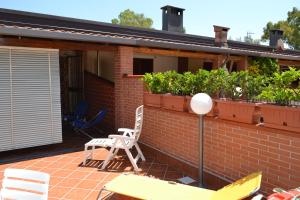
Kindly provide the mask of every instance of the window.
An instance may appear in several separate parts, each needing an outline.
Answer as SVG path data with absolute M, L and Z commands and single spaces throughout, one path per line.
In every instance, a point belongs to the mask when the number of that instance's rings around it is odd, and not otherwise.
M 211 62 L 204 62 L 203 65 L 203 69 L 208 70 L 206 71 L 211 71 L 213 66 L 213 63 Z
M 153 59 L 138 58 L 134 58 L 133 61 L 133 74 L 136 75 L 144 75 L 145 73 L 149 73 L 153 72 Z

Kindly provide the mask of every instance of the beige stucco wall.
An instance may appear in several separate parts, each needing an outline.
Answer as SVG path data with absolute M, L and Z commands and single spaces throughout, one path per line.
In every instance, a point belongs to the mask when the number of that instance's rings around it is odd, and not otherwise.
M 99 59 L 97 61 L 97 51 L 87 51 L 86 54 L 86 61 L 85 70 L 93 74 L 95 74 L 105 79 L 112 81 L 115 79 L 113 79 L 114 69 L 114 56 L 113 52 L 107 51 L 99 51 L 98 53 L 98 57 Z
M 138 54 L 134 54 L 134 58 L 148 58 L 153 59 L 153 71 L 156 72 L 164 72 L 170 70 L 176 70 L 177 72 L 178 66 L 178 58 L 176 57 L 170 56 L 166 56 L 150 55 Z
M 99 75 L 104 78 L 111 81 L 114 81 L 114 56 L 113 52 L 104 51 L 100 51 L 99 54 L 99 62 L 100 60 L 99 67 Z

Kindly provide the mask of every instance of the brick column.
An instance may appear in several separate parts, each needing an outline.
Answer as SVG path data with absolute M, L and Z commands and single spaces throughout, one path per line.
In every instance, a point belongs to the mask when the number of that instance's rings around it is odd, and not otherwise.
M 132 47 L 127 47 L 119 46 L 115 55 L 114 66 L 114 71 L 115 89 L 114 93 L 115 95 L 115 127 L 117 128 L 125 126 L 123 114 L 124 113 L 126 108 L 125 105 L 126 103 L 124 98 L 126 95 L 126 90 L 124 82 L 125 81 L 123 77 L 124 74 L 132 74 L 133 72 L 133 51 Z

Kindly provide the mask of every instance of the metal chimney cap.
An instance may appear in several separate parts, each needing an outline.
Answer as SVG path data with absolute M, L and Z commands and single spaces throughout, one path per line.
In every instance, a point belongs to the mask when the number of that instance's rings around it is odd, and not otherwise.
M 279 29 L 271 29 L 270 32 L 274 33 L 278 32 L 277 33 L 283 34 L 285 32 L 283 30 Z
M 228 31 L 230 28 L 222 26 L 214 25 L 213 26 L 215 31 Z
M 173 6 L 169 5 L 167 5 L 160 8 L 163 10 L 167 10 L 169 8 L 175 9 L 179 11 L 184 11 L 185 9 Z

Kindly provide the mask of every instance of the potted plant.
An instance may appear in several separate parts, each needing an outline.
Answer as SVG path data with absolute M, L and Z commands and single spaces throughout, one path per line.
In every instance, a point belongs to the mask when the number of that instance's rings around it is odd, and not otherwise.
M 168 71 L 164 73 L 165 78 L 164 80 L 164 84 L 163 84 L 166 88 L 166 94 L 162 95 L 162 106 L 163 108 L 177 111 L 185 111 L 186 109 L 185 100 L 185 96 L 183 96 L 183 95 L 184 75 L 180 74 L 175 71 Z
M 199 92 L 199 88 L 203 89 L 202 85 L 203 87 L 208 72 L 205 70 L 200 69 L 196 74 L 189 72 L 184 73 L 184 85 L 183 90 L 186 96 L 187 108 L 188 112 L 193 113 L 193 112 L 190 106 L 190 103 L 192 96 Z
M 288 69 L 290 70 L 280 73 L 275 73 L 270 85 L 264 89 L 258 97 L 258 99 L 262 100 L 267 101 L 267 104 L 260 105 L 263 119 L 264 126 L 274 128 L 287 130 L 291 131 L 300 132 L 300 109 L 299 105 L 300 97 L 300 88 L 299 84 L 300 74 L 300 70 L 296 70 L 293 68 Z M 298 101 L 298 106 L 296 105 Z
M 216 116 L 217 112 L 217 106 L 216 102 L 214 98 L 218 97 L 218 92 L 221 85 L 223 85 L 224 76 L 225 74 L 225 70 L 221 69 L 213 70 L 209 71 L 211 72 L 201 69 L 194 75 L 195 77 L 194 84 L 195 86 L 191 94 L 191 96 L 186 96 L 187 100 L 188 110 L 190 113 L 194 113 L 193 112 L 190 107 L 190 102 L 193 95 L 197 93 L 206 93 L 213 98 L 213 104 L 212 110 L 208 113 L 205 115 L 210 116 Z
M 146 73 L 143 78 L 143 80 L 145 83 L 146 91 L 148 91 L 144 93 L 144 105 L 156 107 L 161 107 L 161 94 L 166 92 L 166 89 L 164 85 L 164 74 L 159 72 L 160 73 L 156 73 L 150 74 L 152 73 Z
M 251 75 L 248 71 L 242 71 L 238 72 L 233 72 L 227 75 L 225 79 L 224 88 L 224 95 L 228 98 L 217 100 L 218 106 L 218 114 L 219 118 L 229 120 L 245 123 L 251 124 L 259 122 L 260 116 L 258 104 L 254 102 L 255 98 L 261 91 L 266 83 L 267 79 L 263 76 L 255 76 Z

